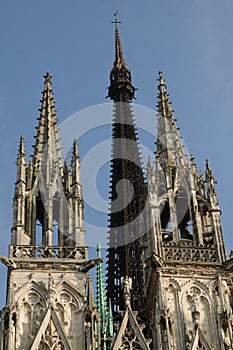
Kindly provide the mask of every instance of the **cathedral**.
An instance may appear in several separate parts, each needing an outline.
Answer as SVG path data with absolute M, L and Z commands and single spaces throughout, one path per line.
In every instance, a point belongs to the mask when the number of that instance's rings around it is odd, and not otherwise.
M 6 306 L 1 310 L 0 329 L 0 350 L 207 350 L 233 350 L 233 251 L 227 259 L 221 221 L 221 210 L 219 205 L 215 178 L 207 159 L 204 175 L 198 170 L 193 156 L 188 156 L 178 129 L 162 71 L 158 75 L 157 113 L 158 117 L 154 159 L 148 159 L 146 171 L 143 170 L 138 137 L 131 103 L 136 94 L 131 75 L 124 58 L 117 19 L 115 23 L 115 54 L 108 91 L 108 98 L 113 101 L 112 148 L 110 183 L 110 202 L 108 242 L 106 282 L 101 248 L 98 243 L 96 257 L 88 258 L 88 248 L 85 243 L 84 202 L 80 177 L 80 157 L 77 139 L 73 141 L 71 158 L 69 162 L 63 159 L 50 73 L 45 75 L 41 102 L 32 157 L 26 160 L 24 138 L 20 139 L 16 164 L 16 178 L 13 201 L 13 217 L 8 257 L 0 256 L 1 262 L 7 266 Z M 90 271 L 96 266 L 96 286 L 93 286 Z

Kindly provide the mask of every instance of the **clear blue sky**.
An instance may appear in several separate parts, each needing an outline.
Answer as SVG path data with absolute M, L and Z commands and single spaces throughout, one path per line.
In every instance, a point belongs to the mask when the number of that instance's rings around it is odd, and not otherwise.
M 132 71 L 134 84 L 137 88 L 137 103 L 155 110 L 156 100 L 156 80 L 158 70 L 163 70 L 165 76 L 181 134 L 190 152 L 194 154 L 199 168 L 204 170 L 205 158 L 209 159 L 218 182 L 217 186 L 221 208 L 223 211 L 222 220 L 228 252 L 233 248 L 232 231 L 232 204 L 233 188 L 232 184 L 233 158 L 232 152 L 233 144 L 233 111 L 232 107 L 233 93 L 233 44 L 232 40 L 233 26 L 233 4 L 231 0 L 191 0 L 169 0 L 165 1 L 149 0 L 143 2 L 138 0 L 116 1 L 103 0 L 99 1 L 85 1 L 71 0 L 66 2 L 57 0 L 19 1 L 2 1 L 0 19 L 0 43 L 1 47 L 0 70 L 0 116 L 1 120 L 0 137 L 1 150 L 0 213 L 0 255 L 7 255 L 12 217 L 12 201 L 15 177 L 15 163 L 19 136 L 24 135 L 26 142 L 26 147 L 29 152 L 34 141 L 37 111 L 39 109 L 44 72 L 49 71 L 53 77 L 53 85 L 59 121 L 63 121 L 72 114 L 84 108 L 106 102 L 109 72 L 113 59 L 113 26 L 110 22 L 113 18 L 113 13 L 117 8 L 122 23 L 120 28 L 125 58 Z M 0 279 L 5 282 L 6 268 L 0 265 Z M 0 299 L 0 305 L 5 304 L 3 295 Z

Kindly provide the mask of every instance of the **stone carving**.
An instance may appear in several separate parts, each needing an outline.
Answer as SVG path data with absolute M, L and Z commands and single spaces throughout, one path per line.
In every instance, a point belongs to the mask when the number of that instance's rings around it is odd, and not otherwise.
M 70 339 L 75 338 L 76 338 L 79 325 L 78 322 L 79 319 L 78 312 L 80 310 L 80 306 L 79 302 L 69 291 L 65 290 L 61 290 L 57 296 L 55 298 L 54 303 L 54 307 L 59 319 L 65 330 Z
M 54 350 L 52 349 L 61 350 L 65 350 L 65 347 L 58 333 L 57 329 L 54 324 L 52 320 L 53 319 L 51 319 L 43 335 L 42 336 L 41 341 L 39 345 L 38 349 L 43 350 Z
M 0 256 L 0 260 L 3 264 L 12 269 L 16 269 L 17 267 L 17 266 L 13 259 L 8 258 L 4 256 Z
M 186 261 L 207 262 L 219 262 L 219 259 L 217 249 L 213 248 L 208 248 L 198 247 L 186 248 L 188 247 L 172 246 L 164 245 L 163 250 L 165 259 L 169 260 L 178 261 Z
M 200 322 L 200 312 L 196 310 L 195 309 L 192 313 L 192 315 L 194 326 L 195 329 L 199 328 Z
M 28 344 L 28 334 L 30 334 L 30 340 L 33 340 L 37 333 L 44 316 L 46 308 L 45 302 L 39 293 L 34 289 L 30 289 L 26 294 L 20 302 L 18 306 L 20 310 L 19 317 L 19 336 L 17 340 L 17 349 L 23 349 L 25 343 Z M 27 327 L 24 326 L 27 324 Z
M 14 246 L 11 252 L 11 256 L 17 258 L 36 258 L 34 257 L 43 258 L 56 258 L 75 259 L 77 262 L 86 260 L 86 248 L 82 247 L 71 247 L 65 246 L 61 247 L 57 246 L 46 247 L 42 246 Z
M 79 271 L 83 272 L 87 272 L 92 268 L 96 266 L 98 262 L 102 262 L 105 260 L 102 258 L 96 258 L 92 259 L 87 262 L 86 262 L 80 266 Z
M 127 276 L 125 278 L 123 277 L 122 276 L 121 281 L 122 289 L 124 290 L 124 294 L 130 294 L 130 292 L 132 288 L 132 279 Z

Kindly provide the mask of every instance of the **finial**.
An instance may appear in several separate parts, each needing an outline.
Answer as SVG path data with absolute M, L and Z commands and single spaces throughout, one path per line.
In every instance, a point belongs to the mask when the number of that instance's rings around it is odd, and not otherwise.
M 210 160 L 206 159 L 206 169 L 207 171 L 211 171 L 209 161 Z
M 114 14 L 115 19 L 113 19 L 115 20 L 110 22 L 114 24 L 115 24 L 115 28 L 117 28 L 117 25 L 122 23 L 122 22 L 118 20 L 118 16 L 119 12 L 117 9 Z
M 46 82 L 50 81 L 48 82 L 50 82 L 52 77 L 49 73 L 50 72 L 46 72 L 46 74 L 44 76 Z
M 164 80 L 162 71 L 159 71 L 158 74 L 159 74 L 159 78 L 157 80 L 159 81 L 160 85 L 165 85 L 165 78 Z
M 49 85 L 49 89 L 51 86 L 51 80 L 52 76 L 48 73 L 50 72 L 48 72 L 43 76 L 45 80 L 44 81 L 44 89 L 47 89 Z

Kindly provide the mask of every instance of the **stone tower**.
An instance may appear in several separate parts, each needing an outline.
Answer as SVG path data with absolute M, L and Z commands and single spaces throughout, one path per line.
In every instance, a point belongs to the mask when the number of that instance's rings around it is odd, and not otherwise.
M 95 349 L 99 339 L 99 317 L 94 305 L 91 280 L 86 273 L 92 264 L 87 261 L 87 249 L 85 245 L 85 232 L 83 218 L 83 205 L 82 188 L 80 182 L 80 163 L 77 143 L 74 139 L 73 146 L 71 164 L 63 163 L 57 125 L 56 113 L 50 75 L 47 73 L 45 78 L 34 148 L 34 152 L 29 163 L 27 164 L 24 147 L 24 138 L 20 139 L 17 161 L 17 176 L 13 201 L 13 221 L 11 241 L 9 249 L 9 258 L 1 258 L 8 267 L 8 281 L 6 306 L 1 312 L 1 350 L 47 350 L 52 349 L 56 350 Z M 87 292 L 87 283 L 89 287 Z

